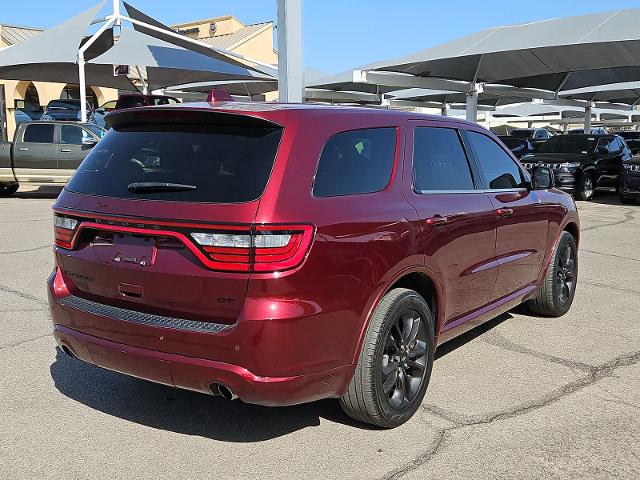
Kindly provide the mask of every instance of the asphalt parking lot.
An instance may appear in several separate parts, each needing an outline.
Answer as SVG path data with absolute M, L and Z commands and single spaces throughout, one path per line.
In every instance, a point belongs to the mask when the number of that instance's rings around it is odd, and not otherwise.
M 56 350 L 46 304 L 45 279 L 53 267 L 51 206 L 57 191 L 43 189 L 0 200 L 0 416 L 0 479 L 83 478 L 361 478 L 365 479 L 484 478 L 640 478 L 640 206 L 621 205 L 613 195 L 598 197 L 594 203 L 579 203 L 582 226 L 578 290 L 572 311 L 560 319 L 537 318 L 518 311 L 503 316 L 439 349 L 424 405 L 410 422 L 392 431 L 372 429 L 352 423 L 332 400 L 288 408 L 269 409 L 173 389 L 131 378 L 70 359 Z

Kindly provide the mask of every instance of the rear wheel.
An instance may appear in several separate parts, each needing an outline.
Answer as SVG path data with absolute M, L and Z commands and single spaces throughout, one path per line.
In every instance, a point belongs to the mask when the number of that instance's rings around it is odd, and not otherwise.
M 583 173 L 580 180 L 578 188 L 577 196 L 579 200 L 588 201 L 592 200 L 594 196 L 595 190 L 595 182 L 592 174 L 588 173 Z
M 3 197 L 7 197 L 12 195 L 18 191 L 19 185 L 17 184 L 0 184 L 0 196 Z
M 388 428 L 399 426 L 411 418 L 418 408 L 425 394 L 432 369 L 435 346 L 434 339 L 433 317 L 425 300 L 415 291 L 399 287 L 387 293 L 376 308 L 369 324 L 356 370 L 347 391 L 340 400 L 343 410 L 354 419 L 381 427 Z
M 528 302 L 529 309 L 536 314 L 554 317 L 562 316 L 570 309 L 575 293 L 578 271 L 578 260 L 576 243 L 572 235 L 565 231 L 561 235 L 556 247 L 550 264 L 542 284 L 536 297 Z

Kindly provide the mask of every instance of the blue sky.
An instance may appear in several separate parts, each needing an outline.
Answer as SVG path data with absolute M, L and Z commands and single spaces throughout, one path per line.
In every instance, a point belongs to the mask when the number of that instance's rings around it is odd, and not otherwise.
M 456 1 L 408 0 L 303 0 L 303 49 L 306 66 L 333 73 L 382 59 L 392 58 L 419 50 L 480 30 L 501 24 L 520 23 L 551 18 L 628 8 L 640 7 L 640 0 L 540 0 L 524 2 L 514 0 Z M 276 0 L 130 0 L 134 6 L 165 23 L 174 23 L 228 14 L 233 14 L 246 23 L 276 20 Z M 7 0 L 0 16 L 0 23 L 49 27 L 97 3 L 97 0 L 31 0 L 25 3 Z

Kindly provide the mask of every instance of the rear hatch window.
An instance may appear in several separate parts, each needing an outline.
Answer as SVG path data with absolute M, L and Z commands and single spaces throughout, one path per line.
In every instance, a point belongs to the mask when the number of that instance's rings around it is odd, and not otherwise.
M 69 191 L 85 194 L 122 198 L 186 202 L 231 203 L 249 202 L 258 199 L 264 191 L 274 163 L 282 133 L 282 127 L 273 125 L 175 124 L 155 124 L 114 126 L 85 159 L 66 187 Z

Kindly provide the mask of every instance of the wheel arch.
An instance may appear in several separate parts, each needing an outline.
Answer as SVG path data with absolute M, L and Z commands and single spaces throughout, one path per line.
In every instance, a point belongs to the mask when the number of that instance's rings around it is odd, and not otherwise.
M 564 226 L 562 230 L 567 232 L 571 234 L 575 240 L 577 246 L 578 244 L 579 246 L 580 233 L 578 225 L 574 222 L 572 221 L 568 221 Z
M 415 291 L 425 298 L 433 316 L 434 322 L 434 333 L 436 344 L 442 322 L 444 311 L 444 292 L 441 284 L 436 274 L 424 266 L 414 268 L 406 269 L 398 273 L 385 283 L 385 285 L 378 290 L 363 322 L 356 350 L 354 351 L 353 364 L 357 363 L 358 359 L 366 333 L 370 323 L 371 316 L 382 299 L 387 293 L 395 288 L 407 288 Z

